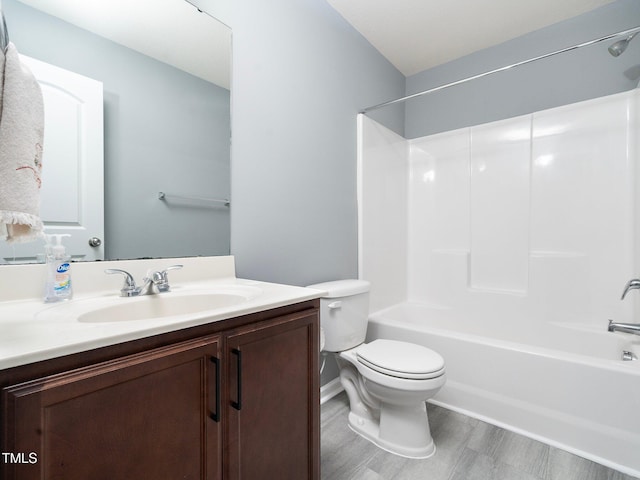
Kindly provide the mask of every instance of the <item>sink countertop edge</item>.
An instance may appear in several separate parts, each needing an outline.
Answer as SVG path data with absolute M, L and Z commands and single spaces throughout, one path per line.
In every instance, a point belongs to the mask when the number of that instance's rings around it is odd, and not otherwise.
M 255 286 L 263 290 L 260 295 L 240 304 L 209 311 L 204 314 L 182 315 L 144 320 L 133 320 L 98 324 L 82 323 L 72 319 L 51 322 L 35 318 L 38 313 L 48 308 L 54 308 L 96 298 L 101 299 L 118 296 L 117 292 L 95 292 L 79 296 L 65 303 L 51 305 L 35 300 L 17 300 L 0 303 L 0 369 L 5 369 L 134 340 L 242 316 L 323 297 L 324 292 L 308 288 L 227 277 L 204 281 L 187 282 L 176 285 L 174 291 L 180 294 L 211 289 L 222 286 Z M 130 299 L 122 298 L 123 303 Z M 160 295 L 172 295 L 168 292 Z

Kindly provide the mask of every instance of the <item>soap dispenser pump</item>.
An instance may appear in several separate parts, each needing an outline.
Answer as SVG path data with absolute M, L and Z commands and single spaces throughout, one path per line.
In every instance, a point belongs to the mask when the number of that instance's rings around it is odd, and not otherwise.
M 71 270 L 70 269 L 70 256 L 66 254 L 65 248 L 62 244 L 62 237 L 69 237 L 69 234 L 45 234 L 46 243 L 45 248 L 47 275 L 47 279 L 45 289 L 44 302 L 49 303 L 63 301 L 72 298 Z M 56 238 L 56 244 L 52 245 L 52 238 Z

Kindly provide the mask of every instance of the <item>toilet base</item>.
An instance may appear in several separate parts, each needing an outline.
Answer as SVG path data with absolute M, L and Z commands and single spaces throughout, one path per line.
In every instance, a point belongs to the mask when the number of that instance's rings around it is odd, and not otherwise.
M 426 408 L 424 401 L 420 406 L 411 409 L 394 407 L 393 405 L 382 405 L 379 421 L 374 419 L 363 417 L 351 411 L 348 418 L 349 427 L 356 433 L 385 451 L 407 458 L 418 459 L 428 458 L 435 454 L 436 447 L 431 436 L 427 416 Z

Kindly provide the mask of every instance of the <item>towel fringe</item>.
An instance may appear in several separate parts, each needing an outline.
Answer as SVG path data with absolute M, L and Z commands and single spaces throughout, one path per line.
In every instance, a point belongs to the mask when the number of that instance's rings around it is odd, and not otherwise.
M 19 243 L 32 241 L 42 237 L 43 233 L 43 223 L 40 217 L 28 213 L 3 210 L 0 210 L 0 225 L 6 225 L 6 229 L 0 229 L 0 234 L 3 234 L 2 230 L 6 230 L 4 233 L 4 239 L 9 243 Z

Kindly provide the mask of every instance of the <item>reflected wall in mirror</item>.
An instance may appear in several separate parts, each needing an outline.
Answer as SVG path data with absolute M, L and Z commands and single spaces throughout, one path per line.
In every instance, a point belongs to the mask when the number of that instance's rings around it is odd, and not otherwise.
M 101 82 L 103 87 L 104 153 L 104 236 L 101 247 L 105 259 L 119 259 L 229 254 L 229 206 L 205 199 L 230 199 L 230 78 L 231 30 L 184 0 L 95 0 L 89 3 L 66 0 L 2 0 L 10 39 L 22 54 Z M 42 187 L 57 161 L 46 158 L 46 132 Z M 13 263 L 12 246 L 1 242 L 2 263 Z M 31 242 L 35 254 L 43 252 L 44 241 Z M 94 235 L 82 232 L 84 244 Z M 159 200 L 159 192 L 166 192 L 165 200 Z M 80 180 L 89 172 L 79 171 Z M 56 183 L 47 186 L 55 191 Z

